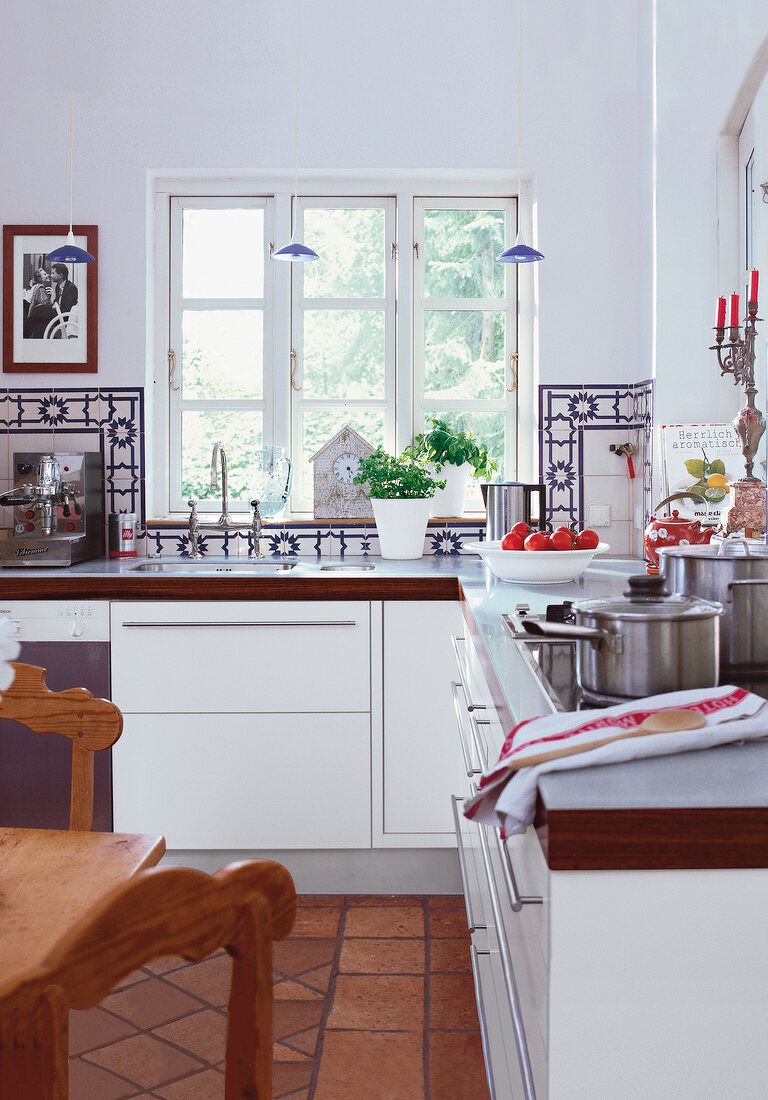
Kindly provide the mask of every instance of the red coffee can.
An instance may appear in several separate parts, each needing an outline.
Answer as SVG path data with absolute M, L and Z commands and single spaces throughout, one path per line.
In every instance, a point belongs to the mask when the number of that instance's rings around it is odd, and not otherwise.
M 109 558 L 116 558 L 136 556 L 136 515 L 132 513 L 112 513 L 108 516 Z

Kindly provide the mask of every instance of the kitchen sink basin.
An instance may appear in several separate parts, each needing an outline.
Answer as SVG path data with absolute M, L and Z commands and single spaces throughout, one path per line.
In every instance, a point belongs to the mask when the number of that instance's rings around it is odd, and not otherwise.
M 321 571 L 350 572 L 369 571 L 375 569 L 375 564 L 365 562 L 363 563 L 332 563 L 319 566 Z
M 131 571 L 155 574 L 163 574 L 215 576 L 258 576 L 286 574 L 295 568 L 297 562 L 285 562 L 268 558 L 261 559 L 227 562 L 214 562 L 203 559 L 164 561 L 157 560 L 143 562 L 133 567 Z

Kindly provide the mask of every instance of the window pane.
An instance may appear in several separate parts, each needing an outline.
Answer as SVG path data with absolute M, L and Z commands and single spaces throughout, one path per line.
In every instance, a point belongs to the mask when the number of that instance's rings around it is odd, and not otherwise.
M 182 319 L 183 347 L 182 364 L 183 400 L 201 399 L 260 398 L 263 392 L 263 315 L 261 311 L 247 310 L 197 311 L 185 310 Z
M 212 447 L 216 440 L 222 440 L 227 451 L 228 465 L 228 485 L 230 502 L 241 502 L 240 510 L 247 511 L 251 497 L 250 485 L 255 448 L 262 446 L 263 420 L 261 410 L 213 410 L 186 411 L 182 412 L 182 492 L 185 499 L 195 496 L 200 502 L 200 511 L 206 511 L 205 499 L 220 496 L 220 468 L 219 473 L 219 494 L 211 493 L 210 482 Z
M 504 298 L 504 265 L 497 262 L 495 257 L 504 249 L 505 233 L 505 214 L 503 210 L 451 210 L 436 209 L 424 211 L 424 284 L 426 297 L 453 298 Z
M 185 298 L 215 297 L 222 298 L 247 298 L 262 297 L 264 292 L 264 211 L 260 209 L 196 209 L 186 208 L 183 213 L 183 270 L 182 293 Z
M 321 209 L 309 208 L 304 211 L 304 242 L 319 254 L 320 260 L 303 266 L 304 286 L 304 297 L 344 298 L 357 297 L 384 297 L 384 247 L 385 213 L 383 209 Z
M 327 410 L 304 410 L 302 424 L 302 456 L 301 469 L 298 474 L 298 483 L 304 507 L 311 507 L 313 499 L 313 467 L 309 459 L 345 425 L 349 425 L 374 447 L 384 443 L 384 410 L 371 410 L 339 408 Z M 293 500 L 293 508 L 298 507 L 298 500 Z
M 385 331 L 383 310 L 306 310 L 304 314 L 304 340 L 303 389 L 305 398 L 383 398 L 385 387 Z
M 487 311 L 426 310 L 424 314 L 425 396 L 461 399 L 502 398 L 504 393 L 504 313 Z

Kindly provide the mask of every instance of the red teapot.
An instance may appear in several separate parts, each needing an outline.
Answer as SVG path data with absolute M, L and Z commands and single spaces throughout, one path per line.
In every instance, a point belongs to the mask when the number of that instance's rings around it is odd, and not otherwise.
M 702 526 L 699 520 L 681 519 L 677 510 L 673 510 L 671 516 L 653 517 L 645 529 L 643 541 L 646 557 L 649 563 L 647 572 L 658 572 L 658 549 L 662 547 L 685 545 L 708 544 L 716 530 L 714 526 Z

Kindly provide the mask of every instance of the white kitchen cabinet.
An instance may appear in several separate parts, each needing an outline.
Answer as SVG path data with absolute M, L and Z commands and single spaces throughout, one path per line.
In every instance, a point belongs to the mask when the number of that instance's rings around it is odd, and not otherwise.
M 124 732 L 114 749 L 114 791 L 116 830 L 126 832 L 162 833 L 169 849 L 293 849 L 368 848 L 370 844 L 370 722 L 368 713 L 299 714 L 200 714 L 126 715 Z
M 366 602 L 118 602 L 111 608 L 113 697 L 125 715 L 125 729 L 114 751 L 114 820 L 116 831 L 156 831 L 165 835 L 169 849 L 258 849 L 369 848 L 371 844 L 371 774 L 370 605 Z
M 394 601 L 383 604 L 383 720 L 384 728 L 381 784 L 374 784 L 382 793 L 381 831 L 377 841 L 381 846 L 448 847 L 456 845 L 449 796 L 456 790 L 463 771 L 460 751 L 455 738 L 453 711 L 448 685 L 453 665 L 451 637 L 461 626 L 461 613 L 457 602 Z

